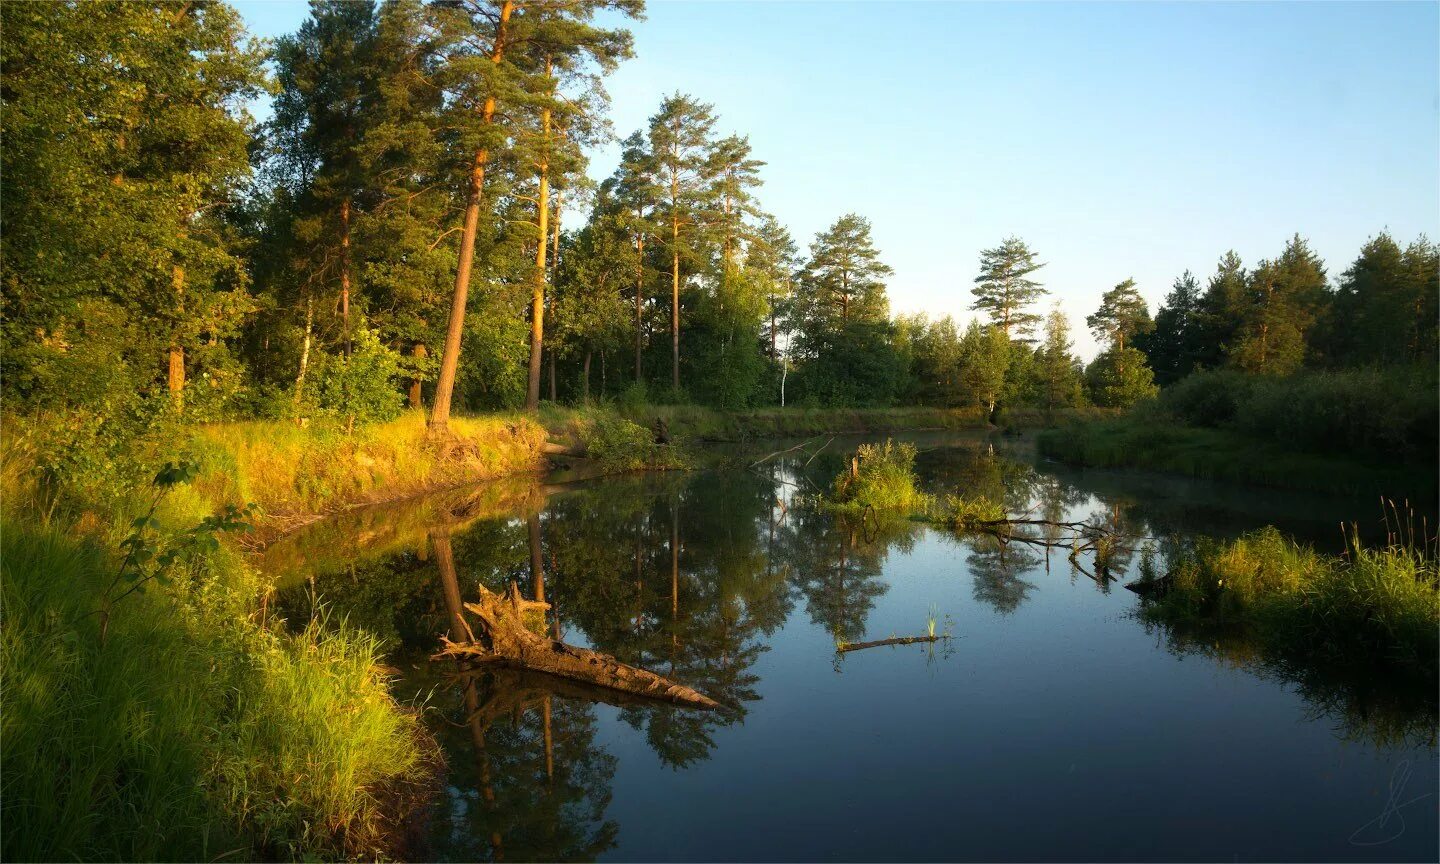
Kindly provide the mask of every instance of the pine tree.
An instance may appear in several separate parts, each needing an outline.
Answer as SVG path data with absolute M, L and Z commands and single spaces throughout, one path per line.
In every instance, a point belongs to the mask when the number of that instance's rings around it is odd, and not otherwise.
M 1072 353 L 1073 345 L 1069 337 L 1069 322 L 1057 303 L 1046 318 L 1044 343 L 1039 353 L 1040 374 L 1047 414 L 1051 414 L 1058 408 L 1071 406 L 1077 402 L 1080 378 L 1077 358 Z
M 803 274 L 808 303 L 808 314 L 814 322 L 829 322 L 829 326 L 842 328 L 852 320 L 881 320 L 888 316 L 888 302 L 885 297 L 884 279 L 894 271 L 882 262 L 872 240 L 870 221 L 852 213 L 841 217 L 830 228 L 818 235 L 811 245 L 810 259 Z
M 1133 279 L 1128 279 L 1103 294 L 1101 305 L 1097 311 L 1086 318 L 1086 322 L 1097 340 L 1117 350 L 1125 350 L 1127 341 L 1136 334 L 1149 332 L 1153 327 L 1146 303 L 1137 290 Z
M 644 306 L 647 293 L 645 288 L 650 275 L 647 270 L 646 239 L 657 235 L 659 228 L 655 218 L 660 192 L 655 161 L 648 149 L 648 138 L 639 130 L 623 141 L 620 163 L 611 177 L 605 181 L 602 199 L 612 205 L 603 215 L 628 234 L 634 247 L 633 301 L 634 307 L 634 381 L 644 381 L 643 359 L 645 329 L 644 322 Z
M 704 242 L 705 209 L 713 184 L 711 156 L 714 146 L 711 135 L 715 122 L 713 107 L 689 96 L 676 93 L 663 101 L 659 111 L 650 118 L 648 130 L 649 149 L 661 195 L 656 217 L 664 226 L 664 236 L 670 255 L 671 294 L 672 386 L 677 395 L 680 389 L 680 293 L 683 264 L 699 265 Z
M 1039 282 L 1028 277 L 1045 265 L 1035 261 L 1035 255 L 1021 239 L 1012 236 L 1003 240 L 1000 246 L 982 251 L 980 262 L 980 275 L 975 278 L 976 287 L 971 290 L 976 299 L 971 308 L 984 312 L 1009 338 L 1013 336 L 1023 341 L 1031 332 L 1040 319 L 1039 315 L 1026 311 L 1046 292 Z
M 1199 349 L 1196 341 L 1200 336 L 1200 291 L 1198 282 L 1188 270 L 1173 283 L 1172 289 L 1156 314 L 1153 331 L 1136 335 L 1136 346 L 1148 356 L 1157 382 L 1162 385 L 1171 384 L 1195 370 Z
M 1220 260 L 1199 303 L 1195 343 L 1196 348 L 1195 365 L 1200 368 L 1217 368 L 1225 363 L 1229 347 L 1234 341 L 1248 298 L 1248 275 L 1238 254 L 1231 249 Z
M 1242 370 L 1258 374 L 1287 375 L 1299 369 L 1305 361 L 1307 335 L 1327 300 L 1325 269 L 1322 263 L 1298 234 L 1293 237 L 1280 257 L 1272 262 L 1263 260 L 1250 276 L 1247 297 L 1233 343 L 1227 351 L 1229 362 Z

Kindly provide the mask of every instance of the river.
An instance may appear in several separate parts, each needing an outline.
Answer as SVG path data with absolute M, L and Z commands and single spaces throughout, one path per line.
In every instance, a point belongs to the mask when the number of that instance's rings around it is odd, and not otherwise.
M 411 828 L 410 855 L 430 860 L 1437 860 L 1436 692 L 1356 674 L 1276 663 L 1239 638 L 1183 633 L 1144 621 L 1138 598 L 1122 586 L 1137 574 L 1142 553 L 1117 556 L 1110 581 L 1072 567 L 1063 554 L 1004 547 L 912 521 L 848 520 L 798 504 L 795 497 L 829 485 L 855 440 L 836 440 L 814 458 L 798 450 L 751 468 L 731 454 L 728 467 L 567 483 L 516 480 L 348 514 L 287 537 L 263 557 L 282 586 L 270 613 L 301 624 L 318 610 L 373 632 L 389 650 L 397 697 L 422 706 L 447 763 L 432 808 Z M 1110 472 L 1079 471 L 1037 461 L 1025 443 L 936 434 L 916 436 L 921 484 L 933 492 L 989 490 L 1014 510 L 1067 520 L 1096 519 L 1138 536 L 1231 535 L 1267 524 L 1326 549 L 1339 549 L 1342 518 L 1377 531 L 1378 503 Z M 480 581 L 498 591 L 514 580 L 529 597 L 543 589 L 560 636 L 696 686 L 725 706 L 709 713 L 619 699 L 527 674 L 481 671 L 461 675 L 455 662 L 429 660 L 446 628 L 446 599 L 436 553 L 441 544 L 453 558 L 461 595 Z M 941 642 L 840 653 L 837 643 L 928 634 L 932 625 Z

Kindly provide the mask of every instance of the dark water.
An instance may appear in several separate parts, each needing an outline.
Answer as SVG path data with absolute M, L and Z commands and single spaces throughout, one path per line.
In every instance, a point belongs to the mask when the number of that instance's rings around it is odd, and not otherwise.
M 266 560 L 288 583 L 278 606 L 292 621 L 307 618 L 318 601 L 387 641 L 401 697 L 421 699 L 447 759 L 442 793 L 415 836 L 410 855 L 438 860 L 1033 860 L 1037 859 L 1436 860 L 1437 852 L 1435 688 L 1274 662 L 1240 639 L 1176 632 L 1143 623 L 1135 595 L 1119 586 L 1137 572 L 1139 555 L 1120 556 L 1117 582 L 1098 582 L 1065 561 L 907 522 L 883 526 L 777 504 L 840 470 L 839 441 L 818 459 L 780 459 L 757 468 L 618 478 L 560 487 L 505 485 L 438 497 L 324 524 L 272 549 Z M 921 440 L 921 478 L 931 490 L 1003 490 L 1011 507 L 1051 518 L 1100 518 L 1138 534 L 1232 534 L 1267 523 L 1319 545 L 1339 546 L 1339 520 L 1367 517 L 1378 505 L 1124 475 L 1063 472 L 972 439 Z M 726 705 L 710 714 L 620 700 L 535 676 L 480 671 L 460 676 L 455 663 L 428 661 L 446 627 L 446 599 L 437 562 L 452 557 L 462 595 L 479 581 L 497 590 L 516 579 L 530 595 L 538 568 L 564 640 L 589 645 L 694 685 Z M 925 634 L 932 614 L 948 642 L 836 654 L 836 642 Z

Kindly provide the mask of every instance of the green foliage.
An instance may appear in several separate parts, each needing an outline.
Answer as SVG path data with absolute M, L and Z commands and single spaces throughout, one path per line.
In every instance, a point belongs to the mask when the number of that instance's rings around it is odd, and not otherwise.
M 657 444 L 653 431 L 609 412 L 595 412 L 581 435 L 588 456 L 593 459 L 609 474 L 629 471 L 681 469 L 687 467 L 688 462 L 675 444 Z
M 975 278 L 976 287 L 971 290 L 976 299 L 971 307 L 988 314 L 992 325 L 999 328 L 1007 338 L 1025 339 L 1039 321 L 1041 316 L 1027 311 L 1046 291 L 1038 282 L 1028 277 L 1045 264 L 1035 262 L 1035 255 L 1020 238 L 1012 236 L 1004 240 L 1000 246 L 982 251 L 980 262 L 980 275 Z
M 896 443 L 888 438 L 882 445 L 862 444 L 850 459 L 853 470 L 845 470 L 835 479 L 828 503 L 842 509 L 872 509 L 901 513 L 917 512 L 928 507 L 930 498 L 918 490 L 914 466 L 917 449 L 909 442 Z
M 1128 408 L 1157 395 L 1158 389 L 1153 382 L 1153 375 L 1142 352 L 1133 347 L 1115 347 L 1100 353 L 1085 370 L 1091 400 L 1098 406 L 1108 408 Z
M 1159 403 L 1161 409 L 1182 423 L 1211 428 L 1218 428 L 1231 422 L 1248 399 L 1256 381 L 1253 377 L 1233 370 L 1201 371 L 1188 375 L 1160 392 Z
M 1283 651 L 1357 663 L 1384 661 L 1433 673 L 1440 648 L 1440 597 L 1435 560 L 1419 549 L 1400 546 L 1369 550 L 1354 544 L 1345 558 L 1330 558 L 1287 540 L 1273 527 L 1227 542 L 1202 539 L 1189 548 L 1181 548 L 1169 563 L 1170 588 L 1147 607 L 1147 614 L 1164 619 L 1200 619 L 1252 628 L 1262 639 Z
M 962 494 L 945 495 L 940 521 L 960 530 L 972 529 L 982 523 L 1004 519 L 1006 514 L 1002 503 L 984 494 L 969 496 Z
M 415 779 L 419 766 L 414 718 L 397 710 L 377 670 L 375 648 L 358 633 L 311 630 L 291 638 L 252 625 L 248 607 L 258 587 L 238 559 L 222 551 L 203 552 L 183 568 L 183 576 L 118 608 L 107 628 L 91 613 L 115 570 L 103 551 L 59 528 L 35 528 L 9 520 L 0 531 L 0 565 L 6 626 L 0 630 L 0 664 L 6 684 L 6 709 L 0 722 L 5 749 L 3 853 L 6 860 L 101 859 L 210 859 L 240 851 L 241 857 L 372 856 L 384 852 L 382 790 Z
M 314 378 L 307 391 L 315 410 L 322 415 L 337 418 L 348 427 L 392 420 L 400 414 L 403 402 L 398 386 L 403 360 L 397 353 L 382 344 L 371 330 L 360 330 L 355 335 L 352 352 L 348 358 L 341 355 L 320 355 L 312 360 L 313 365 L 309 374 Z

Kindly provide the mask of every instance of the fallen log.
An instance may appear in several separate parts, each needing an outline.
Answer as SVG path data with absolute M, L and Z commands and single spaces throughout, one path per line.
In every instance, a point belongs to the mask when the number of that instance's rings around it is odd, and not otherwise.
M 1140 579 L 1124 585 L 1126 589 L 1147 598 L 1161 596 L 1168 592 L 1174 583 L 1174 573 L 1150 580 Z
M 932 643 L 949 638 L 943 635 L 919 636 L 895 637 L 879 640 L 851 643 L 841 643 L 837 645 L 838 651 L 842 653 L 884 646 L 906 645 L 921 643 Z
M 457 641 L 442 637 L 444 648 L 431 659 L 454 657 L 536 671 L 630 694 L 692 707 L 711 709 L 720 707 L 717 702 L 694 689 L 644 669 L 623 663 L 611 656 L 541 636 L 528 626 L 526 619 L 540 611 L 543 630 L 543 611 L 549 604 L 522 599 L 514 582 L 504 598 L 480 586 L 478 603 L 464 603 L 463 607 L 479 619 L 480 627 L 471 629 L 479 635 Z
M 541 452 L 546 455 L 553 456 L 564 456 L 572 458 L 588 458 L 587 454 L 587 450 L 583 445 L 574 447 L 559 443 L 546 441 L 541 444 Z

